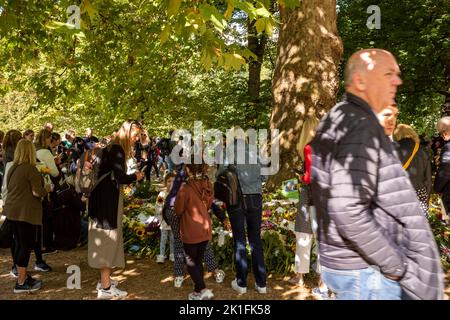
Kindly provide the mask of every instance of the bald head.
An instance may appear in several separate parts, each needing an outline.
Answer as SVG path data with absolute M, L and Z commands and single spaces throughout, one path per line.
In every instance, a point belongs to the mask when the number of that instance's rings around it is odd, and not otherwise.
M 365 49 L 357 52 L 350 57 L 345 69 L 345 79 L 346 91 L 355 95 L 366 101 L 373 110 L 378 113 L 387 106 L 395 103 L 395 98 L 397 87 L 403 83 L 399 76 L 400 70 L 394 56 L 388 51 L 381 49 Z
M 391 53 L 383 49 L 365 49 L 357 52 L 352 55 L 349 59 L 345 68 L 344 75 L 344 79 L 346 87 L 351 86 L 353 76 L 357 73 L 365 73 L 374 69 L 376 64 L 382 59 L 391 58 L 395 59 Z

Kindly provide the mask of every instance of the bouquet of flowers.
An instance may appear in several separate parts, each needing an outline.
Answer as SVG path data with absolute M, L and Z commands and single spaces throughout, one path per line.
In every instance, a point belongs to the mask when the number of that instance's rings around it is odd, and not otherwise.
M 38 170 L 42 177 L 43 177 L 44 181 L 44 185 L 46 186 L 51 185 L 53 190 L 53 184 L 51 180 L 50 173 L 51 172 L 50 168 L 41 165 L 40 167 L 38 164 Z
M 123 225 L 124 247 L 125 251 L 134 254 L 138 255 L 138 257 L 150 256 L 152 257 L 156 254 L 159 249 L 159 245 L 160 231 L 158 222 L 153 222 L 146 225 L 138 220 L 131 219 L 127 216 L 123 216 Z

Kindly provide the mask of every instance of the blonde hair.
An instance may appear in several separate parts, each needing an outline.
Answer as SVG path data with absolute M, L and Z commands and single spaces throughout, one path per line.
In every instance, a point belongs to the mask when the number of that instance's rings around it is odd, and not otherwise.
M 450 117 L 444 117 L 440 119 L 439 120 L 436 125 L 436 129 L 438 132 L 439 133 L 445 133 L 449 134 L 450 132 Z
M 32 166 L 36 166 L 36 150 L 32 142 L 26 139 L 21 139 L 18 143 L 15 150 L 13 163 L 15 164 L 13 165 L 18 165 L 26 163 L 32 165 Z
M 118 144 L 124 149 L 126 161 L 132 156 L 133 147 L 135 141 L 132 141 L 131 134 L 133 129 L 137 129 L 142 130 L 142 125 L 138 121 L 134 120 L 126 120 L 122 125 L 116 133 L 111 141 L 114 143 Z
M 319 120 L 316 116 L 307 116 L 304 121 L 303 124 L 299 140 L 297 144 L 297 150 L 299 150 L 301 158 L 304 160 L 303 150 L 306 145 L 310 143 L 313 139 L 320 121 Z
M 420 140 L 418 135 L 412 127 L 408 125 L 404 124 L 398 124 L 393 134 L 393 137 L 395 141 L 399 141 L 407 138 L 411 139 L 416 143 L 420 143 Z
M 48 147 L 48 145 L 46 145 L 46 140 L 50 138 L 51 138 L 52 134 L 51 132 L 45 129 L 41 129 L 35 138 L 35 146 L 36 150 L 44 149 Z

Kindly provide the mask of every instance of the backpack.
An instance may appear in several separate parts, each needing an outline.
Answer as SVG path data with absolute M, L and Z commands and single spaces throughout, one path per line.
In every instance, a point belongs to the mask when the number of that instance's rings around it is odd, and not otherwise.
M 98 175 L 101 163 L 104 156 L 106 147 L 102 148 L 101 147 L 88 150 L 82 154 L 79 160 L 77 167 L 75 178 L 75 188 L 78 193 L 82 193 L 84 198 L 88 198 L 98 184 L 108 176 L 112 174 L 112 170 L 106 173 L 99 177 Z
M 218 175 L 214 184 L 214 197 L 220 200 L 225 203 L 227 207 L 232 206 L 236 206 L 240 204 L 242 199 L 242 193 L 238 177 L 236 170 L 233 166 L 228 166 L 223 172 Z

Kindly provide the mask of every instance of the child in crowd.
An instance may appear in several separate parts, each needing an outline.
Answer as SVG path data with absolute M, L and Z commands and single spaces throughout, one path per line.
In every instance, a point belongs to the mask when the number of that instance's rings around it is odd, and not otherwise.
M 160 243 L 160 254 L 156 258 L 157 263 L 164 263 L 166 256 L 166 245 L 169 240 L 170 248 L 170 253 L 169 257 L 170 261 L 174 262 L 174 236 L 170 226 L 163 219 L 162 215 L 165 199 L 172 186 L 175 176 L 173 173 L 168 173 L 164 178 L 165 190 L 162 190 L 158 195 L 156 202 L 156 214 L 160 223 L 161 234 Z
M 203 264 L 203 260 L 206 247 L 212 236 L 212 224 L 209 212 L 213 199 L 213 191 L 211 183 L 205 173 L 206 168 L 204 164 L 194 164 L 192 160 L 190 164 L 186 164 L 186 170 L 187 178 L 181 187 L 175 200 L 174 207 L 174 211 L 180 218 L 180 234 L 185 254 L 187 269 L 195 285 L 194 292 L 190 293 L 188 297 L 189 300 L 211 300 L 214 296 L 211 290 L 207 289 L 204 281 Z

